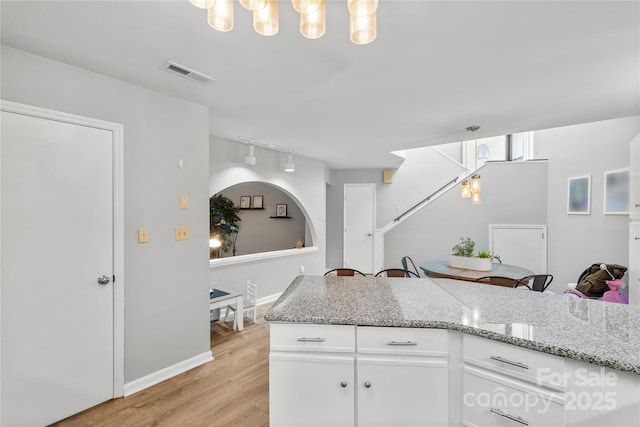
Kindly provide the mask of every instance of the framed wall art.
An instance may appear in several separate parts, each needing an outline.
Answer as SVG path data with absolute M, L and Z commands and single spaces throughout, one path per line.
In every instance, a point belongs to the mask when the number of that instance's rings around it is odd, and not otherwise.
M 630 175 L 629 168 L 614 170 L 604 172 L 604 214 L 624 215 L 629 213 L 630 181 Z
M 568 201 L 567 210 L 568 214 L 573 214 L 590 215 L 591 175 L 586 175 L 570 178 L 568 180 Z
M 252 199 L 252 208 L 255 209 L 261 209 L 264 207 L 263 202 L 263 196 L 261 195 L 254 195 Z
M 277 204 L 276 207 L 276 217 L 286 217 L 287 215 L 287 204 Z
M 241 196 L 240 201 L 240 209 L 250 209 L 251 207 L 251 196 Z

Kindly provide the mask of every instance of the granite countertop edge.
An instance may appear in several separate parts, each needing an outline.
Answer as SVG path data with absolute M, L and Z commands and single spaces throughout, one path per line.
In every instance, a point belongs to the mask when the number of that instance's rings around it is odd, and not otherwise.
M 622 371 L 640 375 L 640 366 L 621 362 L 614 360 L 601 358 L 594 355 L 557 346 L 548 345 L 530 340 L 512 337 L 498 333 L 455 323 L 439 321 L 389 321 L 389 319 L 377 321 L 359 322 L 349 319 L 333 318 L 335 319 L 301 317 L 271 316 L 266 315 L 265 320 L 272 322 L 313 324 L 376 327 L 396 327 L 441 329 L 454 330 L 463 333 L 480 337 L 558 356 L 565 357 Z

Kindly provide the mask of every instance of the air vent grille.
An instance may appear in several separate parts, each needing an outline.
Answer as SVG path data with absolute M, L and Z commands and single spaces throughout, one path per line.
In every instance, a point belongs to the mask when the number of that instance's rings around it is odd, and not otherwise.
M 178 64 L 170 61 L 167 61 L 161 65 L 161 69 L 163 69 L 166 71 L 180 76 L 204 85 L 211 84 L 209 83 L 215 82 L 215 79 L 203 74 Z

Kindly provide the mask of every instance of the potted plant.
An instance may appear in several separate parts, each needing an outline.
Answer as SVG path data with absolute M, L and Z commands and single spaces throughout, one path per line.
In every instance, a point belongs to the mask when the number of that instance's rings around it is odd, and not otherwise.
M 480 250 L 477 254 L 474 253 L 475 247 L 475 242 L 468 237 L 464 238 L 460 237 L 460 242 L 453 247 L 449 257 L 449 265 L 452 267 L 482 271 L 490 271 L 493 257 L 490 251 L 484 250 Z
M 240 208 L 235 206 L 234 202 L 228 198 L 220 194 L 216 194 L 210 198 L 210 238 L 216 240 L 221 244 L 219 249 L 214 255 L 212 251 L 210 257 L 220 256 L 220 252 L 232 250 L 232 255 L 236 255 L 236 248 L 235 244 L 239 229 L 238 222 L 242 220 L 238 215 Z

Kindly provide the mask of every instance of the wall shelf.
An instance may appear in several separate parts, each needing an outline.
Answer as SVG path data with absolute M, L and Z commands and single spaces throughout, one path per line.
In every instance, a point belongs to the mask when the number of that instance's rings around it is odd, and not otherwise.
M 265 210 L 265 208 L 238 208 L 241 210 Z
M 293 217 L 289 216 L 270 216 L 270 218 L 277 219 L 290 219 Z

